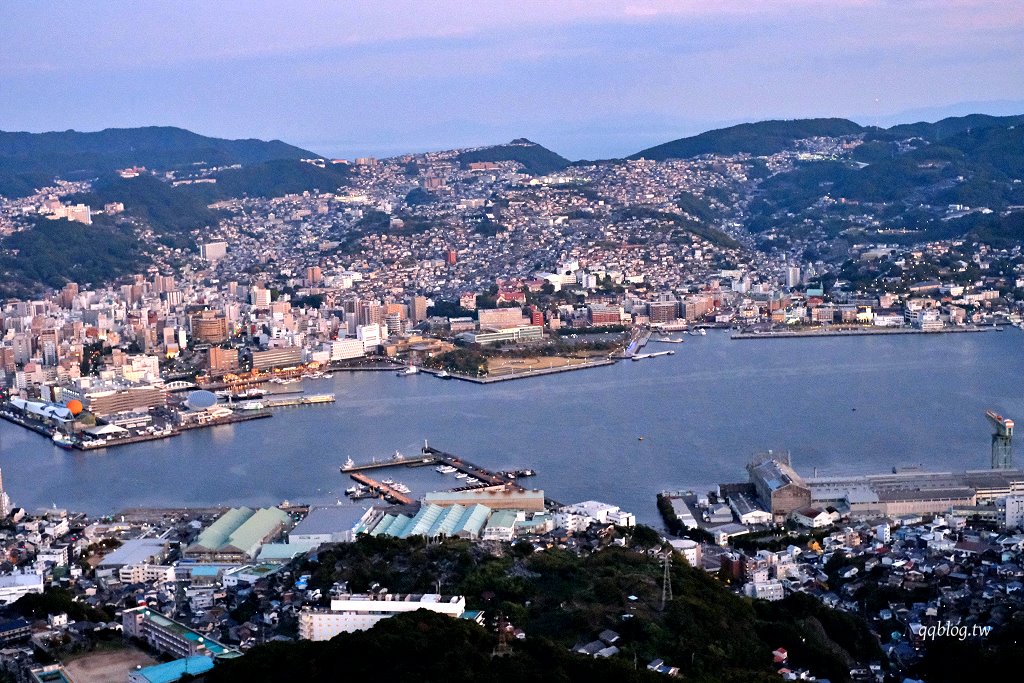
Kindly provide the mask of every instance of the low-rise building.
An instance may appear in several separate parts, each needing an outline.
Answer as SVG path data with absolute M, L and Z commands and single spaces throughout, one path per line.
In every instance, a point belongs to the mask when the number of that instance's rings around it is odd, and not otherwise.
M 340 633 L 369 629 L 381 620 L 400 614 L 423 609 L 459 618 L 466 612 L 465 596 L 444 596 L 437 594 L 346 594 L 332 600 L 330 610 L 319 610 L 305 609 L 299 613 L 299 638 L 305 640 L 320 641 L 329 640 Z

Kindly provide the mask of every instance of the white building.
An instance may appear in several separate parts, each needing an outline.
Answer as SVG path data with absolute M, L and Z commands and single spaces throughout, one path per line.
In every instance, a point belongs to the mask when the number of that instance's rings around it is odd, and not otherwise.
M 0 576 L 0 605 L 7 605 L 30 593 L 43 594 L 43 578 L 41 574 L 31 573 L 13 573 Z
M 749 597 L 770 601 L 776 601 L 784 599 L 784 588 L 782 582 L 778 580 L 769 580 L 765 581 L 754 581 L 747 583 L 744 587 L 745 594 Z
M 207 243 L 200 244 L 200 254 L 203 259 L 212 262 L 224 257 L 227 253 L 228 243 L 224 241 L 216 241 Z
M 687 562 L 692 567 L 700 567 L 702 559 L 702 552 L 700 544 L 690 539 L 671 539 L 669 542 L 673 549 L 683 555 Z
M 590 500 L 566 506 L 563 511 L 590 518 L 594 522 L 602 524 L 612 524 L 629 527 L 635 525 L 635 514 L 623 511 L 619 507 L 598 501 Z
M 329 352 L 329 361 L 336 361 L 362 357 L 365 355 L 366 350 L 363 342 L 358 339 L 341 339 L 328 342 L 324 344 L 324 350 Z
M 1008 529 L 1014 529 L 1024 527 L 1024 494 L 1008 495 L 1005 500 L 1005 527 Z
M 364 353 L 368 353 L 376 350 L 381 343 L 382 339 L 381 327 L 377 324 L 361 325 L 356 328 L 356 338 L 362 342 Z
M 121 582 L 127 584 L 161 582 L 169 582 L 175 580 L 175 574 L 174 567 L 170 566 L 149 564 L 136 564 L 134 565 L 125 565 L 118 570 L 118 576 Z
M 399 614 L 424 609 L 458 618 L 465 612 L 465 598 L 461 596 L 443 596 L 436 594 L 413 595 L 385 594 L 347 594 L 331 600 L 331 610 L 303 610 L 299 615 L 299 635 L 302 640 L 322 641 L 329 640 L 340 633 L 369 629 L 379 621 Z

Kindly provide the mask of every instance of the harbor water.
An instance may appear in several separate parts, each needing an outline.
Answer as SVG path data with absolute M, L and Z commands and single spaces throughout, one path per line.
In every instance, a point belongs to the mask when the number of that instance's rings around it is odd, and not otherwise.
M 273 419 L 189 431 L 175 438 L 84 453 L 59 449 L 45 437 L 0 421 L 0 461 L 4 483 L 15 504 L 29 508 L 55 505 L 100 514 L 132 506 L 174 507 L 295 502 L 334 503 L 353 482 L 338 470 L 348 457 L 360 463 L 392 457 L 396 450 L 413 457 L 424 441 L 494 470 L 532 467 L 539 475 L 521 483 L 545 489 L 547 496 L 566 503 L 597 498 L 635 512 L 641 521 L 656 522 L 655 493 L 746 479 L 744 465 L 757 451 L 790 451 L 795 468 L 804 475 L 888 471 L 900 464 L 939 470 L 985 468 L 989 464 L 990 434 L 984 411 L 991 408 L 1011 418 L 1024 419 L 1024 332 L 1011 328 L 1004 332 L 751 341 L 733 341 L 721 330 L 677 344 L 650 343 L 644 351 L 674 350 L 676 354 L 592 369 L 488 385 L 439 380 L 425 373 L 401 378 L 386 372 L 336 372 L 332 379 L 305 380 L 307 392 L 336 394 L 335 403 L 275 410 Z M 460 483 L 426 467 L 389 470 L 387 476 L 410 486 L 415 494 Z

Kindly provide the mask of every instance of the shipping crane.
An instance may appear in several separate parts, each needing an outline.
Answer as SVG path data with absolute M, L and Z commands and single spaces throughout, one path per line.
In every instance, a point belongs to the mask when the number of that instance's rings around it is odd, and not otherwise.
M 1004 417 L 992 410 L 987 410 L 986 416 L 993 426 L 995 430 L 992 436 L 992 446 L 991 465 L 992 469 L 1008 469 L 1013 467 L 1012 442 L 1014 421 Z

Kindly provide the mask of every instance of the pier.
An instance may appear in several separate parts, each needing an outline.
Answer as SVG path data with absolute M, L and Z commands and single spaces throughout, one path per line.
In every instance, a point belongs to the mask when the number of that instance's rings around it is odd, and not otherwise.
M 516 482 L 516 480 L 488 470 L 482 467 L 453 455 L 425 445 L 422 450 L 423 454 L 432 456 L 437 463 L 447 465 L 479 480 L 488 486 L 510 485 L 520 490 L 526 490 Z
M 354 472 L 350 475 L 352 479 L 387 498 L 401 504 L 411 505 L 414 501 L 406 495 L 401 493 L 389 486 L 358 472 Z
M 477 479 L 486 486 L 513 486 L 521 491 L 526 489 L 518 484 L 515 477 L 511 477 L 506 474 L 491 471 L 485 468 L 449 453 L 424 445 L 420 457 L 397 457 L 379 462 L 364 463 L 341 467 L 339 471 L 350 475 L 361 483 L 365 483 L 360 479 L 356 479 L 356 475 L 369 479 L 360 473 L 372 470 L 401 466 L 412 467 L 430 465 L 446 465 Z
M 280 398 L 273 398 L 265 397 L 261 399 L 252 399 L 257 403 L 261 404 L 265 408 L 272 408 L 333 403 L 336 399 L 334 394 L 307 395 L 303 395 Z

